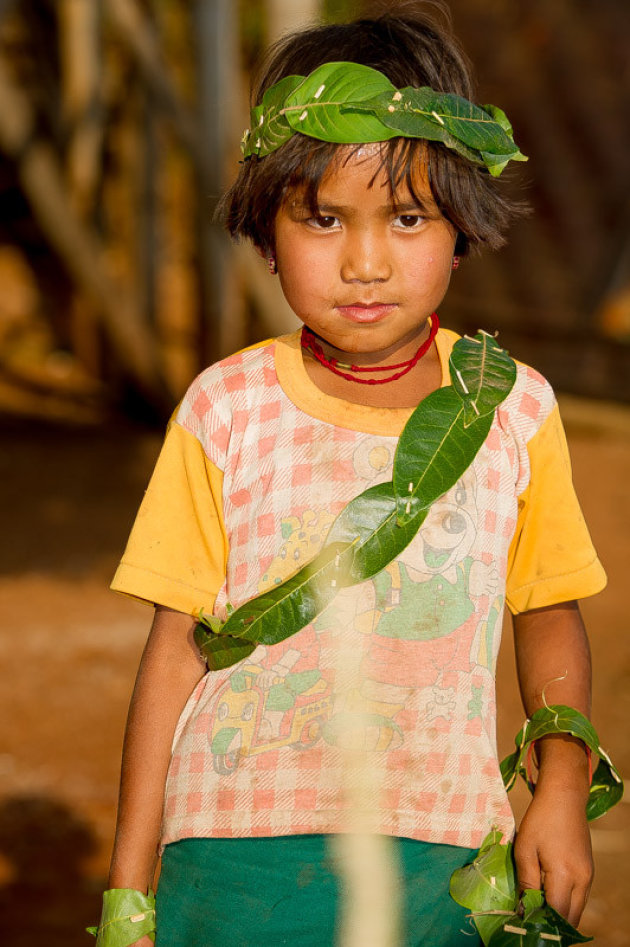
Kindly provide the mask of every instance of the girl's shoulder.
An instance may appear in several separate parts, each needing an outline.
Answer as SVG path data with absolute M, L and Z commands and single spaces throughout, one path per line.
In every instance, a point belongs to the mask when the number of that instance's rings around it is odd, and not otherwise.
M 205 409 L 210 401 L 215 408 L 225 399 L 229 402 L 239 402 L 239 392 L 242 397 L 253 392 L 259 387 L 272 384 L 274 373 L 274 352 L 276 339 L 269 339 L 243 349 L 205 368 L 191 383 L 180 405 L 179 414 L 194 410 Z
M 273 363 L 273 354 L 276 342 L 274 338 L 251 345 L 212 364 L 206 368 L 194 379 L 185 396 L 185 399 L 194 391 L 219 387 L 223 387 L 228 391 L 237 391 L 242 389 L 249 383 L 256 382 L 256 372 L 263 372 L 266 366 Z
M 528 439 L 533 435 L 549 416 L 556 405 L 555 393 L 549 381 L 533 367 L 522 362 L 510 352 L 517 366 L 517 374 L 514 387 L 499 409 L 498 416 L 499 423 L 504 427 L 510 427 L 514 433 Z M 461 337 L 458 333 L 448 329 L 440 328 L 437 338 L 437 342 L 442 360 L 447 361 L 455 344 Z
M 264 400 L 277 382 L 274 365 L 275 338 L 256 344 L 239 351 L 207 367 L 193 380 L 173 416 L 172 422 L 186 430 L 199 441 L 207 456 L 220 465 L 232 431 L 251 411 L 256 402 Z
M 542 426 L 557 405 L 555 393 L 550 383 L 541 373 L 531 366 L 515 359 L 517 370 L 516 380 L 513 388 L 509 395 L 499 409 L 500 413 L 507 417 L 512 427 L 517 429 L 528 439 Z

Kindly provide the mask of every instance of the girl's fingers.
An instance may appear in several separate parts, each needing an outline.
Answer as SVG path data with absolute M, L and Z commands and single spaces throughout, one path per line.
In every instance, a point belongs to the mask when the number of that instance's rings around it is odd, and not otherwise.
M 550 873 L 544 878 L 544 891 L 547 902 L 576 928 L 579 924 L 590 890 L 590 882 L 586 884 L 574 884 L 569 877 L 562 878 Z
M 577 927 L 580 920 L 590 893 L 591 884 L 589 883 L 585 886 L 577 886 L 573 888 L 569 914 L 567 918 L 572 925 Z
M 517 882 L 520 890 L 533 889 L 542 889 L 542 884 L 541 871 L 537 853 L 534 852 L 530 855 L 522 852 L 517 849 L 515 851 L 515 860 L 517 875 Z
M 547 903 L 572 924 L 574 924 L 570 916 L 572 908 L 573 893 L 575 889 L 572 886 L 570 882 L 563 882 L 556 876 L 549 872 L 544 879 L 544 892 Z

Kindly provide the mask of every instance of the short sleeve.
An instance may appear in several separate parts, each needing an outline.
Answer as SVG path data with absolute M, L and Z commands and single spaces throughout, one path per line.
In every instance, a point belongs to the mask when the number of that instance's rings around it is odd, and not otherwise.
M 111 586 L 114 590 L 153 604 L 159 604 L 193 615 L 211 611 L 217 594 L 225 580 L 228 546 L 222 511 L 223 474 L 207 457 L 198 439 L 176 422 L 171 422 L 153 474 L 130 535 L 126 549 Z
M 513 614 L 595 594 L 605 587 L 606 577 L 592 544 L 573 486 L 569 454 L 557 404 L 527 444 L 530 471 L 529 484 L 518 498 L 519 512 L 514 536 L 509 550 L 506 595 L 507 606 Z

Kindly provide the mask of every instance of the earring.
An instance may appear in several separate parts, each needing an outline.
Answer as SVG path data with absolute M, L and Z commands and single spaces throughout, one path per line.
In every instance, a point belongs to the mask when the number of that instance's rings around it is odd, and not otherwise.
M 278 271 L 277 268 L 277 263 L 274 255 L 270 255 L 267 259 L 268 268 L 271 275 L 276 275 Z
M 461 258 L 460 256 L 455 255 L 452 260 L 452 270 L 456 270 L 460 267 Z

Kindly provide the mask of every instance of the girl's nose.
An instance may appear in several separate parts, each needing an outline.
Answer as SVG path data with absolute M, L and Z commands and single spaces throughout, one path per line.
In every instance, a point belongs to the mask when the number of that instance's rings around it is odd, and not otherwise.
M 344 282 L 359 282 L 366 283 L 387 281 L 392 276 L 392 268 L 387 252 L 385 241 L 372 234 L 363 234 L 349 237 L 344 244 L 341 266 L 341 276 Z

